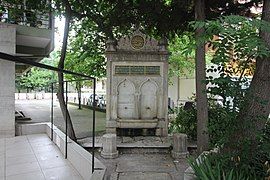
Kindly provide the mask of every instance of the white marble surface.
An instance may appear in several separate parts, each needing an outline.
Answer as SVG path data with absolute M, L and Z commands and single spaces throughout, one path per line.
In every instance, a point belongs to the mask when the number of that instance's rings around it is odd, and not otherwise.
M 57 180 L 82 180 L 82 178 L 76 170 L 72 166 L 63 156 L 59 150 L 50 140 L 45 134 L 33 134 L 35 135 L 19 136 L 11 138 L 0 139 L 0 180 Z
M 15 136 L 15 120 L 14 116 L 15 108 L 15 100 L 14 102 L 15 94 L 14 96 L 15 90 L 15 64 L 14 62 L 10 62 L 0 59 L 0 88 L 1 86 L 0 93 L 0 115 L 1 113 L 0 120 L 0 138 L 11 137 Z M 11 27 L 5 28 L 7 27 L 0 27 L 0 52 L 2 52 L 10 54 L 15 54 L 16 50 L 16 29 Z

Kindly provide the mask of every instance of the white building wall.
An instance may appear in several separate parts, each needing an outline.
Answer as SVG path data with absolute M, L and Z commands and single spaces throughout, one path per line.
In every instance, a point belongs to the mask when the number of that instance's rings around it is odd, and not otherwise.
M 196 82 L 195 75 L 194 73 L 193 77 L 179 77 L 175 76 L 170 79 L 171 84 L 169 84 L 169 96 L 173 101 L 176 104 L 174 105 L 178 105 L 180 103 L 182 103 L 182 104 L 187 101 L 190 101 L 190 98 L 194 96 L 196 93 Z M 219 77 L 219 73 L 217 72 L 206 72 L 206 77 L 213 76 L 211 77 L 217 78 Z M 211 63 L 206 66 L 206 69 L 208 69 L 212 66 L 214 66 L 216 68 L 218 68 L 218 66 L 214 64 Z M 207 87 L 207 88 L 214 85 L 208 84 Z M 218 99 L 220 97 L 214 97 Z
M 11 137 L 15 136 L 15 100 L 14 102 L 15 95 L 14 97 L 15 89 L 15 64 L 14 62 L 10 62 L 3 60 L 0 59 L 0 138 L 7 137 Z M 0 25 L 0 52 L 2 52 L 10 54 L 15 54 L 16 42 L 16 32 L 15 28 L 9 27 L 1 27 Z
M 169 85 L 169 92 L 168 90 L 169 98 L 171 98 L 173 100 L 175 107 L 178 103 L 182 103 L 186 101 L 189 101 L 189 98 L 193 96 L 195 94 L 196 90 L 195 78 L 191 77 L 192 78 L 186 78 L 182 77 L 178 78 L 177 76 L 171 78 L 171 82 Z

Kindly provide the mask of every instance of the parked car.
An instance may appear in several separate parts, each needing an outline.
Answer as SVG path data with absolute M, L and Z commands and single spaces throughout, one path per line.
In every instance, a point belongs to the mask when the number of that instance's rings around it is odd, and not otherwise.
M 106 96 L 104 95 L 100 95 L 99 97 L 99 101 L 98 106 L 101 108 L 105 108 L 106 106 Z
M 96 93 L 95 98 L 95 100 L 96 106 L 102 108 L 106 107 L 106 99 L 105 95 L 97 95 Z M 92 96 L 91 94 L 88 100 L 87 104 L 91 106 L 93 105 L 93 95 L 94 97 L 93 93 Z
M 92 106 L 93 104 L 94 94 L 91 94 L 87 102 L 87 106 L 88 105 Z M 95 98 L 95 102 L 97 106 L 99 103 L 99 97 L 96 93 Z

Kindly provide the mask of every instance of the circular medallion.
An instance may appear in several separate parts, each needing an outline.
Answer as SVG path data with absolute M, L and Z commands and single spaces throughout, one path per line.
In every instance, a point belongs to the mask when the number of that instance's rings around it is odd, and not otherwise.
M 131 46 L 135 49 L 141 49 L 144 45 L 144 38 L 142 36 L 136 35 L 132 37 L 131 42 Z

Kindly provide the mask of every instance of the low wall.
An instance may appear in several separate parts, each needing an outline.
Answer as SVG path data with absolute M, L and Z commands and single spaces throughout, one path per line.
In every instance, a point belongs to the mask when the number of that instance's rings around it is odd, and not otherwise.
M 106 168 L 99 160 L 95 158 L 95 169 L 96 169 L 92 175 L 92 155 L 87 151 L 72 140 L 69 137 L 68 139 L 67 154 L 67 158 L 73 166 L 85 180 L 103 180 L 105 174 Z M 51 139 L 51 123 L 37 123 L 35 124 L 22 124 L 16 125 L 16 135 L 22 135 L 37 134 L 46 133 Z M 65 134 L 61 131 L 55 126 L 53 128 L 53 141 L 58 147 L 63 154 L 65 154 Z
M 15 93 L 15 100 L 46 100 L 50 100 L 52 95 L 51 93 L 42 93 L 36 92 L 38 93 Z M 78 94 L 76 93 L 68 93 L 68 101 L 72 103 L 78 104 L 79 102 L 78 98 Z M 89 98 L 91 94 L 89 93 L 82 93 L 81 96 L 81 104 L 84 105 L 88 105 Z M 56 94 L 57 93 L 53 93 L 53 95 L 55 100 L 57 99 Z

